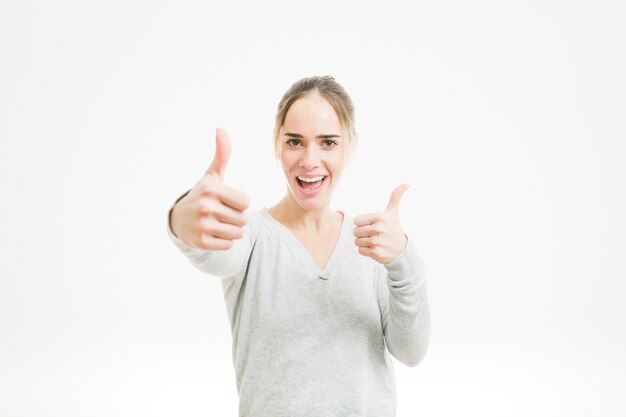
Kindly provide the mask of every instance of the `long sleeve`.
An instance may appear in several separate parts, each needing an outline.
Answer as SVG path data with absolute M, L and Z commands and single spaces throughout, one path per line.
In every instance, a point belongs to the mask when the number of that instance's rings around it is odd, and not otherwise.
M 424 267 L 423 261 L 419 258 L 410 240 L 400 256 L 390 263 L 384 266 L 387 276 L 378 280 L 378 291 L 379 305 L 381 309 L 383 330 L 386 344 L 389 351 L 397 360 L 411 367 L 416 366 L 424 357 L 428 347 L 430 336 L 430 314 L 427 296 L 427 286 L 423 271 Z
M 174 244 L 188 259 L 193 265 L 201 271 L 217 277 L 229 277 L 238 273 L 249 255 L 251 248 L 250 240 L 251 238 L 251 229 L 246 225 L 244 237 L 234 241 L 231 249 L 224 251 L 215 251 L 199 249 L 189 246 L 184 243 L 175 235 L 171 229 L 170 217 L 172 209 L 176 203 L 188 193 L 186 192 L 178 198 L 174 204 L 169 208 L 167 219 L 167 233 Z

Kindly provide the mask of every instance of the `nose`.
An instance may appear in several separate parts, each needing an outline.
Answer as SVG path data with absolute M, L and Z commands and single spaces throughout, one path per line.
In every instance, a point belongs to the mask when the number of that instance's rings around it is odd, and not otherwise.
M 299 165 L 303 168 L 310 170 L 316 168 L 320 166 L 321 162 L 319 155 L 319 151 L 315 146 L 311 146 L 306 148 L 300 160 Z

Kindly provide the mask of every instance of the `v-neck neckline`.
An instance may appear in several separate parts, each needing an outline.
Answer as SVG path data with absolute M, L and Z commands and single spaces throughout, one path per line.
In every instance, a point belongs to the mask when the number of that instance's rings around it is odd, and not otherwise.
M 269 220 L 276 225 L 292 240 L 295 242 L 295 246 L 299 248 L 299 250 L 305 254 L 311 267 L 315 270 L 318 276 L 323 279 L 328 279 L 329 276 L 336 259 L 339 255 L 346 231 L 347 217 L 344 211 L 339 211 L 342 216 L 342 221 L 339 235 L 332 252 L 327 261 L 325 266 L 321 268 L 317 265 L 312 254 L 298 238 L 293 231 L 273 217 L 267 208 L 263 206 L 262 211 Z

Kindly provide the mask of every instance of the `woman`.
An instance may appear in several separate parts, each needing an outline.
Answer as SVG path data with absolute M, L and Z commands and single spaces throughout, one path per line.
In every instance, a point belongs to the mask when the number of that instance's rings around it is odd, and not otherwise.
M 223 175 L 231 151 L 226 131 L 217 129 L 215 160 L 195 187 L 179 198 L 170 211 L 168 233 L 175 244 L 199 270 L 221 277 L 233 337 L 232 350 L 240 403 L 240 416 L 294 417 L 299 416 L 394 416 L 396 404 L 395 378 L 390 354 L 408 366 L 416 366 L 425 355 L 430 335 L 430 320 L 422 262 L 399 225 L 398 206 L 406 185 L 394 189 L 385 212 L 360 215 L 352 219 L 345 213 L 329 208 L 331 196 L 356 145 L 353 105 L 349 96 L 332 77 L 309 77 L 294 83 L 279 103 L 274 134 L 275 153 L 286 176 L 287 192 L 284 198 L 272 207 L 248 213 L 249 199 L 245 194 L 223 184 Z

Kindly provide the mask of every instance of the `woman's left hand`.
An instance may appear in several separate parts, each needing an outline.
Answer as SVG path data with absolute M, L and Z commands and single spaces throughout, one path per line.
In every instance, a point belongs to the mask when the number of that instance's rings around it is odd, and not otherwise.
M 406 247 L 408 240 L 399 223 L 399 205 L 401 198 L 409 186 L 403 183 L 393 191 L 386 209 L 382 212 L 365 214 L 359 215 L 354 218 L 354 223 L 356 227 L 353 232 L 356 237 L 355 242 L 361 255 L 368 256 L 378 262 L 385 265 L 390 263 L 398 257 Z

